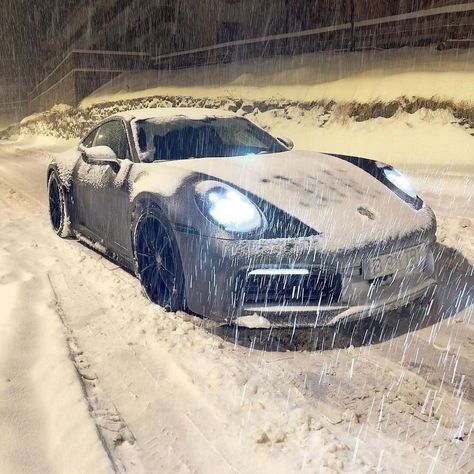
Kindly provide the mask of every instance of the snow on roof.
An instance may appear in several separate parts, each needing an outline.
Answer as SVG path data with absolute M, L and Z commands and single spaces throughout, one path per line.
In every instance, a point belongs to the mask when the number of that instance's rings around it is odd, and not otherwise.
M 134 120 L 144 120 L 156 118 L 171 119 L 171 118 L 182 117 L 192 120 L 203 120 L 211 117 L 220 118 L 229 118 L 238 116 L 237 114 L 223 110 L 206 108 L 198 108 L 170 107 L 165 108 L 150 108 L 127 111 L 114 114 L 114 117 L 119 117 L 129 121 Z

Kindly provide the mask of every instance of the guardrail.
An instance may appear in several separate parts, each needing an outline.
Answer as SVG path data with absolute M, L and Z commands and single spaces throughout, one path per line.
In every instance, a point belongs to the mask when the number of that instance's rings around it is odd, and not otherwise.
M 473 38 L 474 2 L 466 3 L 428 9 L 396 15 L 349 22 L 307 30 L 228 42 L 155 56 L 150 60 L 155 68 L 179 68 L 205 64 L 210 64 L 254 57 L 258 55 L 267 56 L 282 54 L 296 54 L 324 49 L 331 50 L 339 50 L 395 47 L 400 46 L 433 44 L 449 39 L 460 39 L 462 35 Z
M 96 50 L 87 50 L 73 49 L 67 53 L 65 57 L 60 62 L 46 77 L 33 88 L 29 94 L 30 99 L 55 84 L 67 74 L 76 69 L 100 71 L 113 69 L 119 71 L 130 67 L 132 68 L 142 64 L 148 65 L 150 54 L 141 52 L 128 52 Z

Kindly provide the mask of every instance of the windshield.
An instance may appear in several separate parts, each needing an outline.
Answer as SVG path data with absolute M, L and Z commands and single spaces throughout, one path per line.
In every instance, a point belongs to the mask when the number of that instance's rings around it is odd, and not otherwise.
M 245 119 L 240 117 L 224 118 L 209 118 L 197 120 L 181 117 L 165 120 L 157 118 L 136 121 L 136 129 L 140 156 L 143 161 L 172 160 L 178 160 L 191 158 L 239 156 L 288 151 L 282 144 L 266 132 Z

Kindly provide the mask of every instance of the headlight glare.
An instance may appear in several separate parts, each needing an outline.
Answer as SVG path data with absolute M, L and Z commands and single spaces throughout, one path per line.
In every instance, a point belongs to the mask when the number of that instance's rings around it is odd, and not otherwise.
M 253 202 L 243 194 L 229 186 L 223 183 L 210 181 L 205 181 L 200 183 L 196 186 L 197 200 L 203 214 L 213 222 L 229 232 L 245 233 L 254 231 L 262 226 L 263 222 L 262 216 L 259 210 Z

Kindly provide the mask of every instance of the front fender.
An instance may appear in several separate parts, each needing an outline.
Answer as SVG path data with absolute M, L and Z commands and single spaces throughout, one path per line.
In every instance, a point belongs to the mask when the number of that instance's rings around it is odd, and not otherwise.
M 47 180 L 49 180 L 50 173 L 54 171 L 57 175 L 61 183 L 68 192 L 72 185 L 73 172 L 76 165 L 82 154 L 77 150 L 67 150 L 69 151 L 55 155 L 54 155 L 48 167 L 47 174 Z

